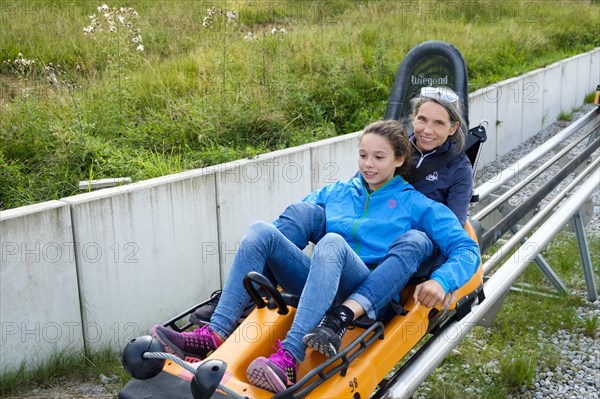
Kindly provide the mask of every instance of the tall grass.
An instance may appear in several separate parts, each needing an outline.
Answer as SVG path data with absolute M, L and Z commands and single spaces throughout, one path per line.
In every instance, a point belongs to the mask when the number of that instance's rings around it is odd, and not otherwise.
M 86 356 L 81 352 L 65 349 L 61 351 L 54 352 L 48 359 L 33 370 L 28 370 L 24 365 L 15 371 L 8 372 L 2 371 L 2 377 L 0 381 L 0 397 L 13 397 L 12 395 L 19 397 L 25 397 L 33 389 L 42 389 L 60 387 L 65 391 L 67 386 L 72 382 L 73 384 L 87 381 L 98 383 L 99 376 L 103 374 L 107 377 L 113 379 L 113 383 L 105 388 L 116 390 L 131 378 L 121 366 L 120 356 L 111 349 L 107 348 Z
M 284 1 L 270 2 L 240 1 L 136 0 L 108 6 L 131 7 L 137 11 L 144 52 L 127 51 L 124 42 L 83 35 L 83 28 L 90 24 L 90 15 L 101 16 L 95 3 L 85 0 L 53 2 L 32 1 L 4 1 L 0 10 L 0 91 L 0 208 L 4 209 L 74 194 L 78 183 L 93 171 L 96 178 L 130 176 L 136 180 L 217 163 L 359 130 L 368 122 L 382 117 L 397 67 L 408 50 L 423 41 L 435 39 L 450 42 L 462 52 L 468 65 L 471 91 L 600 45 L 599 4 L 586 1 L 523 2 L 506 0 L 453 2 L 433 1 Z M 15 68 L 19 53 L 26 59 L 36 61 L 24 69 Z M 233 21 L 226 16 L 226 11 L 237 13 Z M 209 7 L 214 13 L 207 24 Z

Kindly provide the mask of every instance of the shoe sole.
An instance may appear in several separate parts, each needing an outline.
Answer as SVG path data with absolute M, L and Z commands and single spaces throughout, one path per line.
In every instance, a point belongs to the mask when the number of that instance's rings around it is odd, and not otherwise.
M 153 326 L 151 329 L 151 336 L 157 339 L 163 346 L 165 352 L 175 355 L 183 359 L 186 355 L 180 350 L 164 335 L 157 328 L 157 326 Z
M 333 357 L 338 353 L 338 349 L 329 341 L 328 337 L 322 334 L 316 333 L 310 333 L 305 335 L 302 340 L 304 344 L 329 358 Z
M 268 364 L 268 359 L 260 357 L 254 360 L 249 366 L 247 370 L 246 375 L 250 383 L 255 386 L 275 393 L 278 393 L 286 389 L 286 384 L 282 382 L 274 370 L 271 369 Z

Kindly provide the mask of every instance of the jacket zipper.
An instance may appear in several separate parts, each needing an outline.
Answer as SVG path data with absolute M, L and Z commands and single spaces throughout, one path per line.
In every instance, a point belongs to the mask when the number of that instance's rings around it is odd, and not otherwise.
M 421 150 L 417 147 L 415 143 L 411 140 L 411 143 L 415 149 L 419 152 L 420 156 L 420 158 L 417 164 L 414 168 L 416 169 L 419 168 L 425 158 L 430 155 L 434 154 L 437 150 L 437 148 L 432 151 L 432 152 L 425 154 L 423 154 Z
M 356 245 L 355 246 L 355 250 L 356 254 L 359 254 L 360 246 L 360 244 L 357 233 L 358 228 L 358 224 L 359 224 L 361 220 L 365 218 L 368 212 L 368 207 L 371 194 L 367 193 L 367 198 L 365 202 L 363 214 L 362 213 L 361 217 L 356 220 L 353 227 L 353 237 L 355 241 Z

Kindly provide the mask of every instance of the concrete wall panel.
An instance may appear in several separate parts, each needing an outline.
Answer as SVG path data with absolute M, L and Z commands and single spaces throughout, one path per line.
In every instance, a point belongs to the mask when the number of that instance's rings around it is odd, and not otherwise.
M 519 96 L 519 100 L 522 104 L 522 141 L 525 141 L 532 137 L 542 130 L 543 100 L 543 94 L 544 71 L 540 69 L 531 72 L 523 76 L 520 87 Z
M 522 142 L 522 118 L 523 112 L 520 100 L 520 88 L 522 85 L 522 78 L 515 78 L 501 82 L 497 85 L 498 95 L 497 109 L 498 115 L 497 137 L 496 158 L 504 155 Z
M 577 62 L 576 85 L 576 98 L 575 107 L 577 107 L 583 103 L 586 94 L 592 91 L 598 83 L 594 84 L 590 83 L 590 72 L 589 70 L 591 62 L 592 53 L 590 52 L 579 56 L 574 58 L 571 62 Z
M 488 122 L 487 131 L 487 141 L 482 144 L 479 157 L 478 168 L 496 159 L 497 133 L 497 110 L 498 92 L 495 86 L 490 87 L 481 89 L 474 92 L 469 95 L 469 116 L 470 124 L 469 128 L 479 125 L 484 120 Z
M 562 66 L 561 81 L 560 107 L 562 112 L 568 113 L 581 104 L 583 99 L 578 96 L 577 89 L 577 82 L 578 62 L 574 60 L 570 59 L 569 60 L 561 61 Z
M 310 150 L 306 147 L 297 147 L 292 149 L 279 151 L 263 155 L 253 160 L 242 160 L 221 165 L 216 172 L 217 197 L 220 231 L 219 239 L 220 245 L 220 259 L 222 278 L 224 282 L 239 244 L 249 225 L 255 220 L 273 221 L 292 202 L 298 201 L 311 192 L 311 171 Z
M 34 369 L 55 352 L 67 351 L 71 353 L 83 350 L 82 324 L 78 292 L 75 257 L 70 212 L 67 205 L 57 200 L 0 212 L 0 346 L 0 363 L 5 370 L 17 370 L 23 361 L 26 369 Z
M 358 170 L 358 151 L 359 137 L 362 131 L 358 131 L 307 145 L 310 149 L 311 153 L 311 181 L 313 190 L 317 189 L 340 180 L 345 180 L 354 176 Z
M 93 350 L 109 344 L 118 349 L 132 338 L 146 333 L 152 324 L 162 322 L 183 310 L 208 297 L 211 291 L 220 287 L 218 264 L 210 254 L 217 252 L 218 245 L 214 174 L 195 171 L 150 180 L 121 187 L 70 197 L 64 200 L 71 205 L 77 248 L 77 261 L 86 344 Z
M 596 86 L 600 84 L 600 48 L 590 52 L 590 70 L 589 68 L 590 76 L 590 84 L 591 90 L 595 90 Z
M 562 65 L 559 63 L 555 63 L 545 68 L 544 73 L 543 108 L 542 127 L 545 128 L 554 122 L 557 118 L 561 111 L 562 73 Z

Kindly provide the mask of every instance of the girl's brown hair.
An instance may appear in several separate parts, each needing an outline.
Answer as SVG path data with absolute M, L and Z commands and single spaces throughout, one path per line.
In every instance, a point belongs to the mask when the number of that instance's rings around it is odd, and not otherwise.
M 386 138 L 394 150 L 394 154 L 396 158 L 400 157 L 404 157 L 404 161 L 401 167 L 396 168 L 395 175 L 401 176 L 406 180 L 410 174 L 412 159 L 412 146 L 408 138 L 403 125 L 398 120 L 384 120 L 371 123 L 364 128 L 361 138 L 366 134 L 376 134 Z

